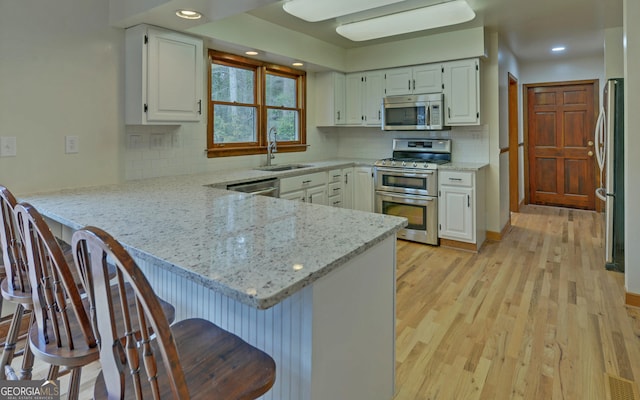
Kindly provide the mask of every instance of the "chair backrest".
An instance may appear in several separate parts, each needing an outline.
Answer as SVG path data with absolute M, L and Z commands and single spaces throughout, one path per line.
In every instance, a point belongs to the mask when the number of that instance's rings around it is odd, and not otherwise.
M 83 348 L 92 348 L 97 346 L 91 325 L 82 301 L 78 285 L 58 243 L 41 215 L 34 207 L 27 203 L 19 203 L 14 209 L 17 222 L 22 228 L 29 271 L 29 278 L 32 288 L 33 310 L 36 318 L 38 333 L 41 339 L 49 343 L 54 339 L 57 347 L 72 350 Z M 82 331 L 85 343 L 74 343 L 71 327 L 73 317 Z M 53 338 L 49 337 L 49 333 L 53 333 Z
M 16 200 L 12 193 L 4 186 L 0 185 L 0 222 L 2 226 L 0 228 L 0 245 L 2 246 L 3 262 L 7 281 L 14 291 L 20 291 L 26 294 L 30 293 L 31 289 L 28 277 L 28 272 L 20 228 L 16 222 L 14 213 L 14 209 L 17 204 Z
M 97 335 L 100 339 L 100 360 L 105 381 L 110 398 L 122 398 L 126 384 L 133 385 L 137 399 L 142 399 L 142 393 L 152 391 L 154 400 L 160 398 L 158 380 L 165 380 L 169 383 L 174 399 L 186 399 L 190 398 L 183 371 L 178 355 L 176 345 L 169 324 L 157 297 L 148 281 L 128 252 L 124 249 L 122 245 L 106 232 L 96 227 L 86 227 L 75 232 L 72 239 L 72 246 L 76 265 L 83 276 L 92 277 L 84 283 L 95 298 L 97 321 Z M 116 277 L 110 283 L 108 262 L 116 265 Z M 114 301 L 111 285 L 117 285 L 120 301 Z M 125 293 L 129 284 L 135 295 L 133 299 Z M 135 301 L 135 315 L 131 315 L 129 301 Z M 154 340 L 157 346 L 151 346 L 150 332 L 153 332 Z M 115 321 L 116 316 L 123 321 Z M 142 359 L 144 368 L 139 364 Z

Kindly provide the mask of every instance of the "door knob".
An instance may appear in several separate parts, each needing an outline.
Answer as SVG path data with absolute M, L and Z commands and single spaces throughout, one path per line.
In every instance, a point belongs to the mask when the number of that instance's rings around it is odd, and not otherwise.
M 594 142 L 590 140 L 589 142 L 588 140 L 588 146 L 593 146 L 594 144 Z
M 587 153 L 589 157 L 592 157 L 594 153 L 592 152 L 594 151 L 590 151 Z

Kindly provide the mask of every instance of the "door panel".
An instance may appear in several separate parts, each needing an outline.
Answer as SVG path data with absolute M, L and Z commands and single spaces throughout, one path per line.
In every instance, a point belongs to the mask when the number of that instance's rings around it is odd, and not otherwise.
M 592 138 L 595 124 L 594 111 L 594 83 L 581 83 L 544 86 L 535 86 L 527 88 L 528 111 L 529 187 L 530 203 L 562 206 L 589 209 L 595 209 L 595 167 Z

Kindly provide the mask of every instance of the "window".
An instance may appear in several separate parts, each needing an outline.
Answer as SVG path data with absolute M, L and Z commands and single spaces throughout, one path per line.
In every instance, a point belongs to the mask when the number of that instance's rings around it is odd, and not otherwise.
M 278 152 L 306 151 L 306 116 L 305 109 L 306 77 L 305 72 L 282 66 L 270 64 L 230 54 L 209 50 L 210 69 L 207 141 L 209 157 L 216 157 L 267 153 L 268 134 L 277 141 Z

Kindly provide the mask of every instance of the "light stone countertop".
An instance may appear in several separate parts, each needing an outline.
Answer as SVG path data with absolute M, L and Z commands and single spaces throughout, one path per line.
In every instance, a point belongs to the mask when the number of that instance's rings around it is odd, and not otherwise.
M 490 164 L 487 163 L 471 162 L 450 162 L 452 163 L 443 164 L 438 166 L 439 170 L 461 170 L 476 171 L 486 167 Z
M 259 309 L 269 308 L 395 233 L 406 225 L 406 219 L 396 217 L 233 192 L 206 186 L 223 182 L 232 183 L 273 176 L 291 176 L 339 167 L 358 165 L 358 161 L 335 161 L 313 162 L 313 167 L 279 173 L 248 170 L 239 170 L 131 181 L 121 184 L 66 190 L 20 197 L 19 201 L 28 201 L 47 217 L 75 230 L 87 225 L 99 226 L 119 240 L 132 255 L 179 274 L 232 298 Z

